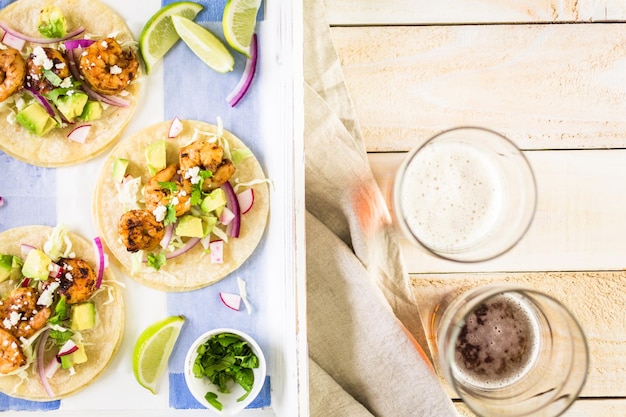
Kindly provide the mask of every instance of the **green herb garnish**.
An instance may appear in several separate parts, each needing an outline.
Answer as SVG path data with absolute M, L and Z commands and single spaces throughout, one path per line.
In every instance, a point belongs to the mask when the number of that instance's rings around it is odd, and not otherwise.
M 253 369 L 259 367 L 259 359 L 252 351 L 250 345 L 235 334 L 223 333 L 212 337 L 206 342 L 198 347 L 197 354 L 193 367 L 193 372 L 196 378 L 207 378 L 218 387 L 218 391 L 222 393 L 230 393 L 226 383 L 233 381 L 240 385 L 247 392 L 236 401 L 243 401 L 251 391 L 254 383 L 254 376 Z M 208 392 L 205 397 L 210 404 L 221 411 L 221 406 L 215 393 Z
M 166 262 L 166 258 L 165 254 L 161 253 L 153 254 L 155 253 L 150 253 L 147 257 L 147 264 L 151 267 L 158 271 Z

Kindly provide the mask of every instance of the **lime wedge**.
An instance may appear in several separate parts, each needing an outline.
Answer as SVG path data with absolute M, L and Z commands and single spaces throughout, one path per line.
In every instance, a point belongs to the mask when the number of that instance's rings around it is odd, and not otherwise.
M 261 0 L 229 0 L 225 6 L 222 23 L 225 39 L 232 48 L 250 58 L 250 47 L 256 24 L 256 17 L 261 4 Z
M 175 2 L 163 7 L 154 14 L 145 24 L 140 35 L 139 48 L 146 67 L 146 73 L 149 73 L 154 64 L 160 60 L 179 39 L 171 20 L 171 16 L 175 15 L 184 17 L 190 19 L 194 19 L 198 13 L 202 10 L 203 6 L 194 2 L 183 1 L 181 2 Z
M 184 316 L 172 316 L 152 324 L 143 331 L 138 338 L 135 344 L 133 354 L 133 370 L 136 380 L 143 386 L 155 394 L 158 381 L 165 370 L 170 356 L 185 321 Z
M 196 55 L 208 66 L 218 72 L 223 73 L 232 71 L 234 67 L 234 58 L 220 39 L 204 27 L 186 18 L 178 16 L 172 16 L 172 22 L 179 36 Z

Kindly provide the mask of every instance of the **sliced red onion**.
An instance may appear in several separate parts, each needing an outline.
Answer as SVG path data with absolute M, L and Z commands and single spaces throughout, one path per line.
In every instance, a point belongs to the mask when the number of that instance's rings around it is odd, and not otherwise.
M 164 235 L 160 242 L 160 246 L 164 249 L 168 247 L 173 235 L 174 226 L 175 225 L 171 223 L 165 226 Z
M 31 281 L 31 278 L 24 278 L 24 280 L 22 282 L 21 287 L 25 287 L 24 288 L 29 286 Z
M 0 198 L 0 207 L 4 205 L 4 199 L 1 195 Z
M 67 138 L 76 142 L 83 144 L 86 140 L 89 134 L 91 128 L 91 124 L 85 124 L 76 127 L 68 133 Z
M 40 44 L 48 44 L 60 42 L 74 37 L 84 32 L 84 27 L 79 27 L 68 33 L 64 37 L 58 38 L 52 38 L 34 37 L 26 35 L 18 31 L 11 28 L 4 22 L 0 22 L 0 27 L 6 32 L 15 37 L 23 40 L 29 42 Z
M 105 265 L 105 256 L 102 243 L 100 237 L 95 237 L 94 242 L 96 249 L 97 256 L 98 262 L 98 268 L 97 279 L 95 287 L 100 288 L 103 278 L 104 271 Z
M 251 84 L 255 74 L 257 62 L 258 52 L 257 35 L 254 33 L 250 47 L 250 58 L 248 58 L 241 78 L 233 90 L 226 98 L 226 100 L 231 107 L 235 107 L 244 96 L 248 90 Z
M 31 250 L 36 249 L 34 246 L 27 244 L 22 244 L 20 245 L 21 253 L 22 257 L 25 258 Z
M 2 43 L 19 51 L 21 51 L 23 48 L 25 44 L 25 40 L 22 39 L 15 36 L 10 33 L 5 31 L 5 32 L 2 38 Z
M 220 187 L 224 190 L 226 199 L 226 207 L 234 214 L 234 218 L 232 220 L 227 226 L 227 233 L 229 236 L 237 238 L 239 236 L 241 219 L 241 213 L 239 204 L 237 198 L 236 194 L 233 189 L 230 183 L 227 181 Z
M 49 334 L 51 329 L 46 329 L 41 335 L 39 339 L 37 350 L 37 363 L 38 375 L 42 384 L 43 388 L 50 398 L 54 398 L 55 395 L 49 384 L 48 379 L 45 374 L 44 357 L 45 345 Z
M 56 356 L 45 366 L 44 375 L 47 379 L 48 379 L 52 378 L 61 365 L 60 361 Z
M 174 251 L 166 253 L 166 259 L 172 259 L 185 253 L 194 247 L 201 239 L 199 238 L 190 238 L 183 246 L 179 248 Z
M 90 39 L 86 39 L 82 38 L 84 39 L 75 39 L 69 40 L 63 43 L 65 44 L 66 50 L 73 50 L 77 48 L 84 48 L 89 46 L 94 43 L 94 40 Z
M 26 87 L 24 91 L 25 91 L 33 97 L 44 107 L 46 111 L 51 117 L 56 119 L 58 115 L 56 111 L 52 105 L 47 99 L 34 89 Z

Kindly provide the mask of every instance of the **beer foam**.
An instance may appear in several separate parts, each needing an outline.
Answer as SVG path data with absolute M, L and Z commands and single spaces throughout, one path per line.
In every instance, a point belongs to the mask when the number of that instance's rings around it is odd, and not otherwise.
M 400 191 L 400 202 L 407 225 L 421 242 L 432 249 L 452 252 L 473 246 L 493 232 L 503 205 L 503 184 L 494 162 L 479 149 L 464 142 L 434 142 L 423 148 L 413 158 L 406 170 Z
M 537 319 L 532 310 L 525 302 L 509 295 L 499 295 L 482 304 L 467 317 L 456 344 L 454 370 L 466 383 L 483 388 L 497 388 L 511 385 L 525 376 L 533 366 L 538 356 L 540 339 Z

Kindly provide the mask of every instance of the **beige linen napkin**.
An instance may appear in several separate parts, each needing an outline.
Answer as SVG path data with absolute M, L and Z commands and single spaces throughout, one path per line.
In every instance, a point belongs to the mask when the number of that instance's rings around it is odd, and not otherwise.
M 427 347 L 423 329 L 408 277 L 402 262 L 397 240 L 385 202 L 370 170 L 359 127 L 344 82 L 341 66 L 333 46 L 322 0 L 305 0 L 304 57 L 306 218 L 308 335 L 310 362 L 310 408 L 312 416 L 390 416 L 455 416 L 456 412 L 420 346 Z

